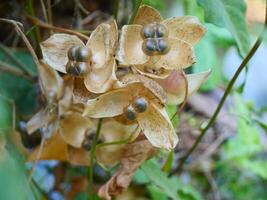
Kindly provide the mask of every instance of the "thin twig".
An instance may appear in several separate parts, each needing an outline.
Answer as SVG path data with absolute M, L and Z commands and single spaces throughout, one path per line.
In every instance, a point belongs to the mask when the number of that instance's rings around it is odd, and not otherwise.
M 1 18 L 0 17 L 0 21 L 14 25 L 15 29 L 19 36 L 21 36 L 21 37 L 26 45 L 32 56 L 34 61 L 37 66 L 37 67 L 41 65 L 40 64 L 37 56 L 29 41 L 21 29 L 23 28 L 23 25 L 21 23 L 14 20 L 7 19 Z
M 89 37 L 83 34 L 76 31 L 74 31 L 72 30 L 59 27 L 56 27 L 54 26 L 41 21 L 41 20 L 38 19 L 31 16 L 27 16 L 27 17 L 33 24 L 38 26 L 42 28 L 55 30 L 56 31 L 66 33 L 72 34 L 77 36 L 87 41 L 89 38 Z
M 181 171 L 185 162 L 192 153 L 196 148 L 200 142 L 203 137 L 209 129 L 211 127 L 212 127 L 215 122 L 217 117 L 225 102 L 233 87 L 235 82 L 244 68 L 246 68 L 246 66 L 250 60 L 254 55 L 258 49 L 262 42 L 262 38 L 264 31 L 265 30 L 263 30 L 253 46 L 250 50 L 249 52 L 236 71 L 233 77 L 228 84 L 225 91 L 223 96 L 220 101 L 215 111 L 209 120 L 206 126 L 202 129 L 200 134 L 193 145 L 186 154 L 181 160 L 179 165 L 178 167 L 178 171 Z M 267 0 L 266 2 L 265 21 L 264 25 L 267 26 Z
M 91 195 L 91 198 L 94 194 L 93 187 L 93 167 L 95 160 L 95 154 L 97 142 L 99 137 L 102 125 L 102 123 L 103 119 L 101 117 L 98 122 L 96 133 L 93 139 L 92 146 L 90 153 L 90 160 L 89 175 L 88 173 L 89 177 L 89 200 Z
M 48 18 L 46 9 L 45 5 L 44 0 L 40 0 L 43 14 L 44 16 L 45 22 L 48 23 Z

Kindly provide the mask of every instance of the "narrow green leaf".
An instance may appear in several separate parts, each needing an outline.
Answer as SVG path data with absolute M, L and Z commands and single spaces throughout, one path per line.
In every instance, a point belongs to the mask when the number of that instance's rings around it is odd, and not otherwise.
M 169 172 L 171 169 L 173 161 L 174 156 L 174 152 L 172 151 L 170 151 L 168 155 L 167 159 L 162 168 L 163 171 L 165 172 Z
M 241 57 L 245 57 L 249 49 L 250 45 L 249 37 L 248 33 L 245 19 L 246 7 L 244 0 L 198 0 L 199 5 L 202 6 L 205 12 L 205 17 L 206 21 L 214 24 L 218 26 L 224 26 L 230 31 L 234 38 L 238 47 Z

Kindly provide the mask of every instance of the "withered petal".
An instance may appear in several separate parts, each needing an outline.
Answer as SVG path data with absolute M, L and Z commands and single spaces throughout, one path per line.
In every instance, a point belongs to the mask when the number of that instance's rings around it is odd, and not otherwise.
M 194 45 L 202 38 L 206 31 L 203 25 L 199 22 L 198 18 L 197 18 L 193 16 L 184 16 L 182 17 L 175 17 L 164 20 L 161 23 L 165 25 L 168 29 L 169 33 L 169 37 L 179 39 L 189 43 L 189 44 Z
M 50 119 L 49 113 L 47 109 L 42 109 L 34 115 L 27 123 L 26 127 L 28 134 L 31 134 L 37 130 L 43 127 L 49 123 Z
M 98 25 L 96 29 L 92 32 L 86 46 L 90 48 L 92 52 L 91 65 L 92 68 L 101 68 L 105 67 L 105 64 L 108 63 L 113 53 L 113 48 L 114 48 L 111 43 L 114 38 L 110 38 L 115 35 L 112 32 L 111 34 L 110 25 L 103 23 L 99 25 Z
M 161 55 L 159 60 L 158 61 L 154 63 L 156 69 L 161 67 L 167 69 L 171 69 L 169 70 L 175 69 L 177 70 L 189 67 L 195 63 L 195 57 L 193 47 L 188 43 L 181 40 L 171 38 L 169 41 L 170 46 L 170 50 L 165 55 Z
M 51 36 L 45 41 L 40 44 L 44 61 L 50 66 L 56 70 L 57 70 L 63 73 L 67 73 L 65 67 L 68 61 L 68 59 L 67 54 L 69 49 L 73 46 L 79 45 L 80 46 L 84 46 L 84 44 L 77 36 L 73 35 L 66 34 L 60 33 L 56 33 L 58 34 L 54 34 Z
M 86 116 L 93 118 L 98 118 L 113 117 L 119 115 L 123 113 L 123 109 L 129 104 L 132 97 L 127 89 L 118 89 L 106 93 L 97 97 L 98 98 L 92 99 L 87 101 L 83 115 Z
M 40 155 L 40 159 L 39 157 L 38 160 L 53 160 L 64 161 L 68 161 L 68 156 L 67 145 L 62 139 L 60 135 L 56 132 L 52 134 L 52 137 L 46 140 L 44 146 Z M 39 146 L 32 151 L 27 159 L 29 161 L 34 161 L 36 160 L 40 150 L 40 146 Z
M 42 92 L 45 96 L 47 98 L 51 98 L 51 96 L 49 96 L 53 93 L 55 96 L 56 94 L 56 100 L 57 100 L 62 97 L 63 91 L 63 80 L 55 70 L 50 67 L 45 63 L 44 62 L 40 62 L 40 65 L 38 66 L 39 78 L 40 85 Z
M 173 127 L 171 122 L 165 109 L 162 105 L 156 104 L 153 103 L 155 102 L 150 102 L 150 106 L 148 108 L 146 112 L 139 114 L 137 120 L 144 134 L 154 147 L 164 148 L 168 150 L 174 149 L 178 142 L 178 137 Z
M 133 89 L 130 91 L 136 91 L 139 89 L 141 93 L 146 93 L 146 91 L 144 91 L 143 87 L 138 87 L 138 84 L 142 84 L 142 86 L 143 86 L 163 103 L 166 103 L 167 101 L 166 93 L 165 92 L 161 86 L 156 82 L 149 78 L 145 77 L 141 75 L 135 74 L 127 74 L 120 80 L 122 83 L 123 84 Z M 136 85 L 133 83 L 137 83 Z
M 80 114 L 75 112 L 70 112 L 61 117 L 59 128 L 59 131 L 64 141 L 70 145 L 74 147 L 82 147 L 82 145 L 86 137 L 86 135 L 90 130 L 94 131 L 95 130 L 95 126 L 91 120 L 86 117 L 84 117 Z
M 142 5 L 138 10 L 138 11 L 134 19 L 133 24 L 146 25 L 152 23 L 160 22 L 162 19 L 162 18 L 159 12 L 155 9 L 147 5 Z
M 90 92 L 97 93 L 103 93 L 111 89 L 118 81 L 115 73 L 116 69 L 116 63 L 114 58 L 112 58 L 108 64 L 103 68 L 92 68 L 92 70 L 86 75 L 84 79 L 84 83 L 86 87 Z
M 173 76 L 173 80 L 172 78 L 173 84 L 172 89 L 167 91 L 168 103 L 168 104 L 177 105 L 183 102 L 185 97 L 186 87 L 186 85 L 184 79 L 178 74 L 174 73 Z M 200 87 L 207 79 L 211 71 L 209 69 L 208 71 L 200 72 L 202 73 L 189 74 L 185 76 L 187 80 L 188 84 L 188 96 L 192 95 L 192 93 L 196 92 Z M 167 84 L 166 87 L 167 89 Z
M 165 68 L 160 69 L 160 72 L 156 73 L 158 72 L 152 73 L 147 71 L 146 68 L 147 65 L 146 64 L 144 65 L 136 65 L 132 67 L 133 71 L 136 73 L 138 73 L 144 76 L 146 76 L 153 79 L 164 79 L 168 77 L 170 75 L 171 71 L 172 70 L 163 69 Z
M 142 47 L 143 40 L 141 36 L 142 25 L 127 25 L 122 27 L 122 30 L 119 43 L 119 48 L 117 52 L 117 56 L 116 56 L 118 60 L 121 64 L 122 66 L 126 66 L 146 63 L 149 59 L 149 56 L 148 56 L 143 52 Z
M 136 133 L 137 128 L 138 124 L 130 125 L 123 125 L 119 123 L 114 120 L 112 120 L 105 122 L 102 126 L 100 138 L 103 139 L 103 143 L 106 143 L 120 141 L 128 139 L 131 135 Z M 98 147 L 96 151 L 96 157 L 98 162 L 104 165 L 113 165 L 117 163 L 121 158 L 123 154 L 124 150 L 125 144 L 116 144 L 112 145 L 109 145 L 101 147 Z

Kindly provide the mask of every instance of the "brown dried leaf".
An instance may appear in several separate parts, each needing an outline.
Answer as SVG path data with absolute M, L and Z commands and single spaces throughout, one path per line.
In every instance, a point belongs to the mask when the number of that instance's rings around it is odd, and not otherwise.
M 111 200 L 111 196 L 117 195 L 123 192 L 129 185 L 135 172 L 140 165 L 146 160 L 156 153 L 156 149 L 146 140 L 142 140 L 131 144 L 128 144 L 125 149 L 125 151 L 121 160 L 121 165 L 119 169 L 118 170 L 108 182 L 99 189 L 98 194 L 100 197 L 109 200 Z
M 73 35 L 58 33 L 51 36 L 45 41 L 40 44 L 40 45 L 42 52 L 44 61 L 50 66 L 56 70 L 60 71 L 61 72 L 66 73 L 65 65 L 67 64 L 68 60 L 67 53 L 69 49 L 73 46 L 80 45 L 78 46 L 83 46 L 84 44 L 77 36 Z
M 182 40 L 192 45 L 194 45 L 202 38 L 206 31 L 203 25 L 199 22 L 198 18 L 197 18 L 193 16 L 186 16 L 182 17 L 175 17 L 164 20 L 161 23 L 165 25 L 168 29 L 170 38 L 174 38 Z
M 133 24 L 146 25 L 151 23 L 160 22 L 162 20 L 161 16 L 159 12 L 153 8 L 147 5 L 141 5 L 137 13 L 133 22 Z

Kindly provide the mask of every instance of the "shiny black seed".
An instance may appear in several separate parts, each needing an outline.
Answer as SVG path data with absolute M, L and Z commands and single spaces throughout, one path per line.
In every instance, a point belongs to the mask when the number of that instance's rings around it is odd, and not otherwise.
M 91 55 L 91 50 L 89 48 L 85 47 L 79 47 L 77 50 L 77 56 L 76 60 L 80 62 L 86 62 L 90 59 Z
M 144 38 L 153 38 L 155 35 L 155 27 L 152 25 L 148 25 L 144 27 L 143 30 L 143 34 Z
M 133 104 L 135 111 L 139 113 L 145 112 L 147 110 L 147 106 L 148 104 L 146 99 L 141 97 L 142 98 L 139 98 L 135 99 L 134 103 Z
M 127 119 L 130 120 L 135 120 L 136 118 L 136 113 L 133 107 L 131 106 L 130 106 L 126 107 L 126 109 L 124 111 L 124 113 Z
M 83 62 L 74 62 L 72 63 L 68 63 L 66 67 L 66 69 L 67 73 L 68 73 L 74 76 L 80 76 L 84 75 L 87 71 L 88 67 L 87 63 Z
M 155 33 L 157 38 L 164 37 L 168 36 L 167 35 L 167 30 L 165 26 L 160 24 L 159 23 L 156 27 L 156 29 Z
M 161 53 L 162 53 L 166 52 L 168 48 L 168 44 L 166 40 L 164 39 L 157 39 L 157 51 Z
M 150 55 L 154 53 L 155 52 L 157 47 L 156 48 L 157 43 L 156 43 L 155 39 L 147 39 L 143 41 L 143 50 L 146 54 Z
M 82 146 L 84 149 L 88 151 L 91 150 L 92 146 L 92 140 L 89 140 L 89 138 L 86 138 L 83 142 Z
M 73 61 L 77 59 L 77 51 L 79 48 L 79 46 L 75 46 L 71 47 L 68 51 L 68 56 L 69 60 L 72 60 Z

